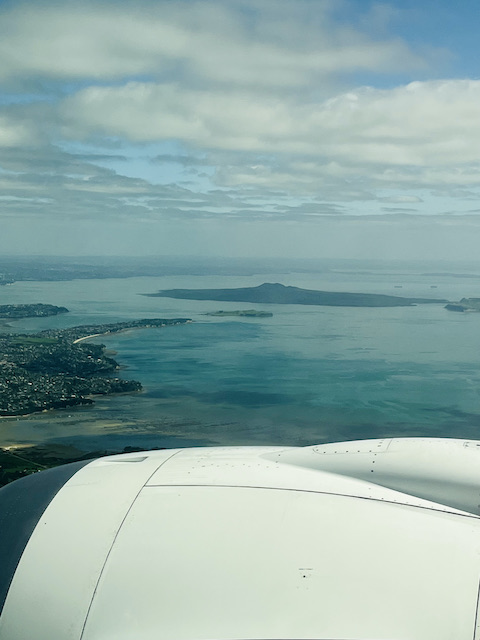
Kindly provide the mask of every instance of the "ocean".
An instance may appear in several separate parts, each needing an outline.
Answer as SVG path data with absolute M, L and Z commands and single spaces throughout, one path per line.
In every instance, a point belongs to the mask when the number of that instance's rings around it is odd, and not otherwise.
M 451 266 L 393 265 L 368 263 L 349 268 L 249 275 L 193 275 L 43 282 L 20 282 L 0 288 L 0 304 L 40 302 L 66 306 L 71 312 L 60 316 L 11 322 L 11 329 L 20 332 L 149 317 L 189 317 L 193 323 L 157 329 L 134 330 L 93 339 L 113 351 L 122 368 L 120 376 L 139 380 L 145 389 L 142 393 L 97 398 L 94 407 L 71 408 L 24 417 L 0 419 L 0 446 L 16 443 L 59 443 L 73 445 L 84 450 L 119 450 L 126 446 L 165 447 L 212 445 L 306 445 L 341 440 L 395 436 L 480 438 L 480 313 L 447 312 L 442 304 L 387 308 L 325 307 L 214 302 L 145 297 L 139 294 L 170 288 L 233 288 L 276 282 L 305 288 L 459 300 L 463 297 L 480 297 L 480 271 Z M 218 317 L 203 315 L 210 311 L 252 308 L 273 312 L 272 318 Z

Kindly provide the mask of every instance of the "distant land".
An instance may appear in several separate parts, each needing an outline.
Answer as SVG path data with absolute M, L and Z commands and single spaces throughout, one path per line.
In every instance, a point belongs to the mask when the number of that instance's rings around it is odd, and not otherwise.
M 18 319 L 32 317 L 46 317 L 66 313 L 70 310 L 66 308 L 48 304 L 11 304 L 7 305 L 0 305 L 0 318 Z
M 122 256 L 76 256 L 0 256 L 0 285 L 11 285 L 18 281 L 69 281 L 75 279 L 98 279 L 142 277 L 148 276 L 158 277 L 176 275 L 243 275 L 247 276 L 259 273 L 285 273 L 293 268 L 293 263 L 288 267 L 285 260 L 269 259 L 216 258 L 173 256 L 146 256 L 142 257 Z M 310 264 L 301 260 L 295 262 L 295 271 L 308 270 Z
M 222 316 L 245 317 L 273 317 L 273 313 L 269 312 L 254 310 L 253 308 L 248 310 L 237 310 L 227 311 L 221 310 L 212 312 L 208 312 L 203 315 L 209 316 L 224 317 Z
M 448 300 L 424 298 L 411 298 L 385 295 L 381 294 L 333 292 L 310 290 L 274 283 L 265 283 L 256 287 L 229 289 L 177 289 L 163 290 L 156 293 L 142 295 L 153 297 L 165 297 L 183 299 L 281 304 L 319 305 L 324 306 L 376 307 L 412 306 L 418 304 L 432 304 L 447 303 Z
M 120 379 L 114 375 L 119 368 L 118 362 L 106 355 L 104 345 L 84 342 L 86 338 L 98 335 L 109 334 L 134 328 L 160 327 L 188 323 L 188 318 L 170 319 L 147 319 L 107 324 L 87 325 L 63 329 L 52 329 L 32 334 L 0 333 L 0 416 L 18 416 L 42 411 L 94 403 L 90 396 L 137 391 L 142 389 L 140 381 Z
M 431 272 L 419 274 L 423 276 L 440 277 L 446 277 L 457 278 L 466 279 L 464 278 L 471 279 L 480 279 L 480 274 L 461 273 L 443 272 L 437 272 L 439 273 Z
M 446 277 L 480 279 L 480 262 L 410 261 L 390 261 L 343 259 L 326 259 L 271 257 L 259 257 L 251 258 L 211 256 L 170 256 L 166 255 L 132 256 L 93 256 L 1 255 L 0 260 L 0 287 L 23 281 L 69 281 L 75 279 L 94 279 L 144 277 L 157 277 L 177 275 L 240 275 L 302 273 L 307 273 L 372 275 L 380 272 L 385 276 L 392 276 L 396 285 L 401 283 L 397 280 L 402 276 L 411 276 L 414 268 L 416 275 L 442 278 Z M 462 273 L 457 272 L 458 267 L 462 269 Z
M 447 310 L 459 312 L 473 311 L 478 312 L 480 311 L 480 298 L 463 298 L 458 302 L 450 303 L 445 306 Z

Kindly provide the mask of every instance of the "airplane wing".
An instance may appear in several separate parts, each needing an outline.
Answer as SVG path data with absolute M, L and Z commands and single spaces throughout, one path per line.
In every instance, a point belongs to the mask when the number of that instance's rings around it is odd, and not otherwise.
M 272 640 L 276 639 L 383 640 L 480 640 L 478 609 L 480 569 L 480 441 L 408 438 L 336 443 L 303 448 L 259 447 L 224 447 L 166 450 L 118 455 L 61 467 L 23 478 L 0 490 L 0 638 L 4 640 L 159 640 Z

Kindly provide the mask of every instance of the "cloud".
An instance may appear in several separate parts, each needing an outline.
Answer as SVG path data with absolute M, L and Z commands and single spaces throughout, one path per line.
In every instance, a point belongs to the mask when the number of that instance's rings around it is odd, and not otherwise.
M 381 202 L 384 202 L 397 204 L 406 203 L 419 203 L 424 201 L 419 196 L 405 195 L 398 195 L 396 196 L 381 197 L 377 199 Z
M 142 76 L 233 85 L 257 85 L 281 88 L 305 86 L 329 75 L 357 71 L 381 72 L 425 67 L 425 60 L 398 38 L 377 39 L 366 34 L 364 29 L 337 23 L 331 3 L 320 0 L 282 0 L 257 2 L 192 0 L 163 1 L 152 2 L 104 2 L 21 4 L 3 7 L 0 25 L 0 79 L 20 82 L 24 79 L 113 81 Z
M 381 211 L 388 213 L 402 214 L 417 213 L 418 211 L 417 209 L 402 207 L 381 207 Z
M 316 103 L 305 103 L 287 99 L 280 102 L 272 96 L 244 91 L 221 92 L 181 88 L 177 85 L 133 82 L 121 87 L 90 87 L 65 100 L 62 109 L 65 126 L 64 132 L 72 137 L 117 136 L 138 142 L 154 140 L 178 139 L 197 148 L 235 150 L 263 153 L 275 152 L 306 155 L 339 163 L 347 176 L 350 166 L 380 165 L 395 167 L 455 167 L 450 173 L 450 181 L 464 183 L 471 179 L 472 170 L 467 164 L 477 161 L 480 142 L 480 81 L 445 80 L 413 83 L 390 90 L 362 88 Z
M 0 84 L 9 94 L 0 105 L 0 202 L 3 218 L 12 221 L 76 221 L 142 224 L 199 221 L 200 225 L 262 221 L 328 226 L 335 218 L 359 227 L 370 216 L 393 221 L 430 213 L 451 218 L 457 212 L 473 217 L 480 184 L 480 80 L 409 80 L 426 74 L 438 51 L 426 55 L 391 33 L 391 26 L 402 12 L 387 5 L 339 0 L 194 0 L 119 2 L 102 0 L 97 2 L 0 3 Z
M 300 217 L 345 213 L 342 208 L 328 208 L 327 203 L 350 203 L 357 207 L 366 202 L 389 204 L 421 204 L 425 197 L 411 194 L 415 190 L 433 190 L 437 197 L 452 200 L 443 210 L 452 210 L 455 200 L 475 199 L 480 181 L 480 164 L 477 153 L 480 143 L 480 123 L 475 108 L 480 95 L 480 81 L 449 80 L 409 84 L 391 90 L 362 88 L 314 103 L 287 99 L 279 102 L 270 93 L 189 89 L 170 84 L 129 82 L 124 86 L 88 87 L 64 99 L 60 105 L 25 105 L 17 109 L 3 109 L 6 153 L 0 154 L 0 165 L 4 172 L 1 192 L 16 198 L 29 197 L 37 189 L 40 197 L 53 199 L 43 210 L 60 215 L 137 215 L 141 208 L 150 217 L 238 216 L 259 215 L 281 216 L 282 197 L 292 197 L 290 214 Z M 142 142 L 180 140 L 181 153 L 152 156 L 151 163 L 177 163 L 185 181 L 192 170 L 206 168 L 204 191 L 219 186 L 218 194 L 200 195 L 201 204 L 193 202 L 194 184 L 185 204 L 177 191 L 166 208 L 158 204 L 160 189 L 145 180 L 136 180 L 99 166 L 111 160 L 128 167 L 129 158 L 124 145 L 132 143 L 141 156 Z M 93 140 L 95 152 L 69 153 L 47 142 L 67 136 L 72 140 Z M 25 200 L 25 212 L 33 212 L 31 201 Z M 3 210 L 11 209 L 16 203 L 3 201 Z M 217 195 L 231 193 L 231 199 Z M 385 190 L 398 191 L 385 196 Z
M 200 193 L 176 184 L 166 185 L 155 185 L 145 180 L 120 175 L 114 171 L 90 163 L 91 155 L 67 153 L 54 146 L 40 148 L 12 149 L 0 149 L 0 205 L 2 218 L 23 219 L 27 225 L 33 220 L 40 217 L 46 220 L 92 220 L 114 221 L 127 220 L 142 222 L 147 220 L 159 222 L 172 219 L 183 220 L 214 218 L 258 219 L 267 214 L 283 219 L 289 210 L 290 199 L 285 196 L 269 194 L 262 191 L 260 195 L 244 189 L 212 190 L 206 193 Z
M 12 113 L 10 109 L 4 110 L 0 112 L 0 148 L 9 148 L 14 149 L 36 144 L 41 136 L 38 127 L 33 119 L 29 118 L 23 118 L 18 114 Z

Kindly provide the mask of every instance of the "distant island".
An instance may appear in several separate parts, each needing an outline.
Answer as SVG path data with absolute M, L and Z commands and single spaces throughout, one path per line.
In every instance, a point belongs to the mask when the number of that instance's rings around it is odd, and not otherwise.
M 385 307 L 408 306 L 419 304 L 436 304 L 449 302 L 447 300 L 424 298 L 411 298 L 385 295 L 381 294 L 333 292 L 310 290 L 280 284 L 265 283 L 256 287 L 229 289 L 177 289 L 163 290 L 156 293 L 142 295 L 153 297 L 165 297 L 183 299 L 224 301 L 281 304 L 317 305 L 326 306 L 371 307 Z
M 170 319 L 146 319 L 108 324 L 88 325 L 64 329 L 52 329 L 32 334 L 0 333 L 0 416 L 19 416 L 47 410 L 94 403 L 90 396 L 138 391 L 142 388 L 139 381 L 120 379 L 113 374 L 120 368 L 115 360 L 105 354 L 105 345 L 83 342 L 88 337 L 119 332 L 133 328 L 161 327 L 191 322 L 185 318 Z
M 209 316 L 224 317 L 224 316 L 243 317 L 273 317 L 273 313 L 269 312 L 261 311 L 252 309 L 248 310 L 237 310 L 227 311 L 221 310 L 213 312 L 208 312 L 203 315 Z
M 0 318 L 5 318 L 16 319 L 32 317 L 46 317 L 66 313 L 70 310 L 66 308 L 48 304 L 9 304 L 7 305 L 0 305 Z
M 459 301 L 460 302 L 450 303 L 445 306 L 447 310 L 459 312 L 473 311 L 480 312 L 480 298 L 464 298 Z

